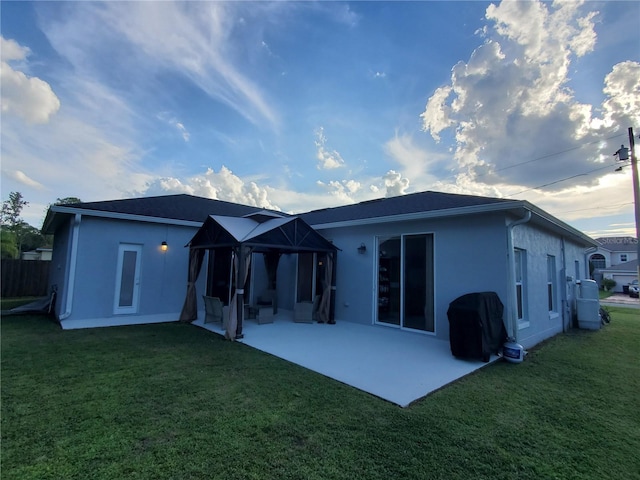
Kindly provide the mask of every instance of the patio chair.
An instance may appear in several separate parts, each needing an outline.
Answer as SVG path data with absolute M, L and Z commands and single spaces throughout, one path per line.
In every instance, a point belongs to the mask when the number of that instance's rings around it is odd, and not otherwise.
M 204 323 L 218 322 L 222 323 L 223 319 L 223 307 L 222 303 L 219 298 L 215 297 L 211 297 L 203 295 L 204 302 L 205 306 L 205 318 Z
M 310 301 L 302 301 L 304 302 L 299 302 L 294 305 L 294 322 L 299 323 L 313 323 L 313 303 Z
M 268 289 L 258 296 L 256 301 L 257 317 L 257 322 L 260 324 L 269 323 L 273 323 L 273 317 L 277 312 L 277 304 L 276 291 Z

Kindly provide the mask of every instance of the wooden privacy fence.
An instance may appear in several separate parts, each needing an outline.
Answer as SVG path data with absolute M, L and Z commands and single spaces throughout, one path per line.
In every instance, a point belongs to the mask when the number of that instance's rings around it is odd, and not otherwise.
M 44 296 L 48 295 L 48 287 L 49 273 L 51 261 L 26 260 L 2 259 L 0 267 L 1 269 L 1 296 L 4 298 L 34 296 Z

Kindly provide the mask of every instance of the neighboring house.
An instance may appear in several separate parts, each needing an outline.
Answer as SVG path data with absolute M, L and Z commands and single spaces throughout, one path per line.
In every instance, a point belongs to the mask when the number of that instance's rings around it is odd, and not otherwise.
M 638 265 L 638 260 L 634 260 L 623 263 L 607 268 L 599 270 L 603 277 L 615 281 L 616 283 L 613 289 L 614 292 L 621 292 L 628 293 L 628 286 L 633 280 L 637 279 Z
M 508 332 L 527 348 L 570 327 L 575 317 L 576 281 L 590 276 L 585 252 L 599 245 L 592 239 L 526 201 L 424 192 L 314 211 L 292 217 L 315 230 L 338 249 L 334 267 L 331 304 L 331 321 L 349 321 L 425 333 L 446 340 L 449 335 L 447 311 L 451 301 L 468 292 L 496 291 L 505 306 L 504 319 Z M 59 301 L 54 309 L 64 328 L 71 328 L 178 320 L 187 293 L 189 248 L 184 248 L 196 234 L 206 235 L 200 228 L 209 216 L 248 217 L 260 215 L 259 208 L 183 195 L 51 206 L 42 230 L 55 236 L 51 284 L 57 287 Z M 321 292 L 320 285 L 326 282 L 323 252 L 307 251 L 283 251 L 277 267 L 278 309 L 292 312 L 296 303 L 311 300 Z M 230 297 L 230 257 L 209 249 L 201 274 L 194 283 L 197 294 L 198 309 L 202 311 L 202 294 L 217 296 L 227 305 Z M 249 304 L 272 283 L 265 263 L 252 258 L 243 294 Z M 169 248 L 162 252 L 161 243 L 166 242 Z
M 22 253 L 22 260 L 26 260 L 37 261 L 35 260 L 44 261 L 50 261 L 52 258 L 52 248 L 37 248 L 37 249 L 30 251 Z
M 622 292 L 625 286 L 634 279 L 637 278 L 637 239 L 633 237 L 604 237 L 595 239 L 598 244 L 598 249 L 588 255 L 592 277 L 601 285 L 603 278 L 608 278 L 616 281 L 615 292 Z

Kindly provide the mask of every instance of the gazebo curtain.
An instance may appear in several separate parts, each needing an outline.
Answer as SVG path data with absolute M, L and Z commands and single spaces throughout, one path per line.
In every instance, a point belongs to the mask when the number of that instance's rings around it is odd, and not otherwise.
M 182 322 L 191 322 L 197 318 L 197 296 L 195 283 L 200 273 L 205 253 L 205 249 L 198 249 L 190 248 L 189 255 L 188 281 L 187 286 L 187 292 L 182 310 L 179 319 Z
M 229 318 L 227 319 L 225 337 L 231 340 L 235 339 L 237 327 L 237 288 L 235 288 L 230 301 L 228 310 Z M 232 278 L 237 278 L 238 272 L 238 257 L 234 251 L 232 264 L 233 272 Z
M 229 305 L 225 336 L 231 339 L 242 338 L 244 307 L 244 289 L 250 267 L 251 255 L 253 251 L 264 253 L 264 258 L 269 291 L 273 296 L 274 314 L 277 310 L 277 271 L 281 255 L 302 252 L 325 254 L 327 259 L 325 271 L 321 275 L 322 288 L 318 302 L 318 318 L 325 322 L 332 322 L 335 287 L 331 287 L 335 274 L 336 248 L 310 226 L 298 217 L 287 218 L 279 216 L 264 218 L 257 215 L 256 219 L 209 215 L 190 242 L 187 293 L 180 316 L 180 321 L 191 322 L 197 318 L 197 301 L 196 282 L 203 263 L 205 251 L 224 251 L 226 256 L 231 249 L 233 253 L 233 260 L 228 272 L 231 277 Z
M 317 317 L 319 322 L 324 323 L 330 323 L 330 312 L 332 280 L 333 260 L 333 253 L 326 253 L 326 264 L 322 281 L 322 295 L 318 306 Z
M 232 340 L 242 337 L 244 310 L 244 288 L 250 267 L 252 248 L 241 245 L 237 250 L 237 254 L 234 254 L 233 266 L 236 280 L 236 287 L 229 306 L 229 317 L 225 334 L 226 338 Z
M 281 252 L 267 252 L 263 254 L 266 271 L 268 279 L 268 289 L 272 290 L 276 290 L 277 280 L 277 272 L 279 261 L 281 256 Z
M 281 252 L 271 251 L 263 254 L 264 261 L 268 280 L 268 290 L 272 291 L 272 297 L 274 312 L 276 315 L 278 311 L 277 284 L 277 271 L 280 258 L 282 254 Z

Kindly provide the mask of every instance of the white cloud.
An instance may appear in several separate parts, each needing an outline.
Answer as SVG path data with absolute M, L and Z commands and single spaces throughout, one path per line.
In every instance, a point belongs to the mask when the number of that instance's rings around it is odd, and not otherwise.
M 334 181 L 336 180 L 325 183 L 319 180 L 315 183 L 333 197 L 338 204 L 347 204 L 354 203 L 357 194 L 361 191 L 362 186 L 359 181 L 351 180 Z
M 406 134 L 399 134 L 396 132 L 395 136 L 384 144 L 384 151 L 396 162 L 401 166 L 400 171 L 402 175 L 416 182 L 416 187 L 430 185 L 443 175 L 449 173 L 449 164 L 451 161 L 451 157 L 445 154 L 432 152 L 416 144 L 412 135 Z
M 455 137 L 454 156 L 457 166 L 457 183 L 466 188 L 477 182 L 476 190 L 496 189 L 500 196 L 510 184 L 509 192 L 542 185 L 592 170 L 601 165 L 607 145 L 595 145 L 597 141 L 612 134 L 603 128 L 624 124 L 638 114 L 638 64 L 629 62 L 616 66 L 606 80 L 605 93 L 608 97 L 602 108 L 603 118 L 594 118 L 597 112 L 589 105 L 579 103 L 569 87 L 569 68 L 572 61 L 593 51 L 596 40 L 594 25 L 595 12 L 582 12 L 584 5 L 578 2 L 553 3 L 529 2 L 503 2 L 487 7 L 486 18 L 494 27 L 482 29 L 485 42 L 474 51 L 468 62 L 460 62 L 453 67 L 450 83 L 435 90 L 421 115 L 423 129 L 438 141 L 442 132 L 450 129 Z M 587 175 L 574 178 L 572 184 L 597 185 L 598 175 Z M 562 191 L 567 186 L 560 183 L 547 188 L 551 191 Z M 569 149 L 576 145 L 584 145 L 582 149 Z
M 252 181 L 246 181 L 235 175 L 229 168 L 222 166 L 218 173 L 209 167 L 204 173 L 192 176 L 183 180 L 173 177 L 156 178 L 149 182 L 142 191 L 136 193 L 139 195 L 160 195 L 174 193 L 183 193 L 242 204 L 277 210 L 281 209 L 270 201 L 268 189 L 261 187 Z
M 167 112 L 162 112 L 156 117 L 166 123 L 173 128 L 178 131 L 181 136 L 185 142 L 189 142 L 190 138 L 190 134 L 186 127 L 182 123 L 172 116 Z
M 23 171 L 19 170 L 10 170 L 5 172 L 8 177 L 12 178 L 20 184 L 25 185 L 23 186 L 34 188 L 40 190 L 45 188 L 43 184 L 33 179 L 26 175 Z
M 29 124 L 40 124 L 48 122 L 51 116 L 55 114 L 60 108 L 60 102 L 48 83 L 36 77 L 30 77 L 22 72 L 13 69 L 7 62 L 17 60 L 25 60 L 30 52 L 28 48 L 21 46 L 13 40 L 7 40 L 0 36 L 0 48 L 2 52 L 2 60 L 0 64 L 0 74 L 1 94 L 0 101 L 2 114 L 11 114 L 21 118 Z
M 605 85 L 603 91 L 607 96 L 607 100 L 603 104 L 603 123 L 608 126 L 618 124 L 640 125 L 640 63 L 631 61 L 627 61 L 615 65 L 612 70 L 605 78 Z
M 440 141 L 440 133 L 444 130 L 454 125 L 454 121 L 451 117 L 451 108 L 448 102 L 453 91 L 453 88 L 449 86 L 444 86 L 436 89 L 434 93 L 428 100 L 425 111 L 420 116 L 423 121 L 423 129 L 429 132 L 436 141 Z
M 73 77 L 62 91 L 63 96 L 69 88 L 74 94 L 65 101 L 65 107 L 46 123 L 37 125 L 24 123 L 15 116 L 4 116 L 1 132 L 2 180 L 3 189 L 21 191 L 30 204 L 23 212 L 23 218 L 32 225 L 39 225 L 45 213 L 37 205 L 47 205 L 59 198 L 75 196 L 87 201 L 124 197 L 129 192 L 138 190 L 151 176 L 140 167 L 140 161 L 144 154 L 132 140 L 131 113 L 127 105 L 106 88 L 80 77 Z
M 140 56 L 144 52 L 146 61 L 185 75 L 211 97 L 225 103 L 253 123 L 260 124 L 266 122 L 271 128 L 279 124 L 278 114 L 269 104 L 259 86 L 247 75 L 242 73 L 239 60 L 233 56 L 235 51 L 229 45 L 235 23 L 232 6 L 217 2 L 175 3 L 163 3 L 160 9 L 155 4 L 143 2 L 128 4 L 112 2 L 102 14 L 110 26 L 121 34 L 137 51 Z
M 409 180 L 401 175 L 401 174 L 393 170 L 389 170 L 383 177 L 384 183 L 386 190 L 385 197 L 391 197 L 405 194 L 409 186 Z
M 19 45 L 15 40 L 11 39 L 6 39 L 2 36 L 0 36 L 0 57 L 3 62 L 6 62 L 18 60 L 24 60 L 31 52 L 29 48 L 24 46 Z
M 344 166 L 344 161 L 341 156 L 340 153 L 334 150 L 332 151 L 327 150 L 326 146 L 327 140 L 324 134 L 324 128 L 320 127 L 315 132 L 316 139 L 314 143 L 315 143 L 317 150 L 316 157 L 318 161 L 317 166 L 318 170 L 326 170 L 339 168 Z

